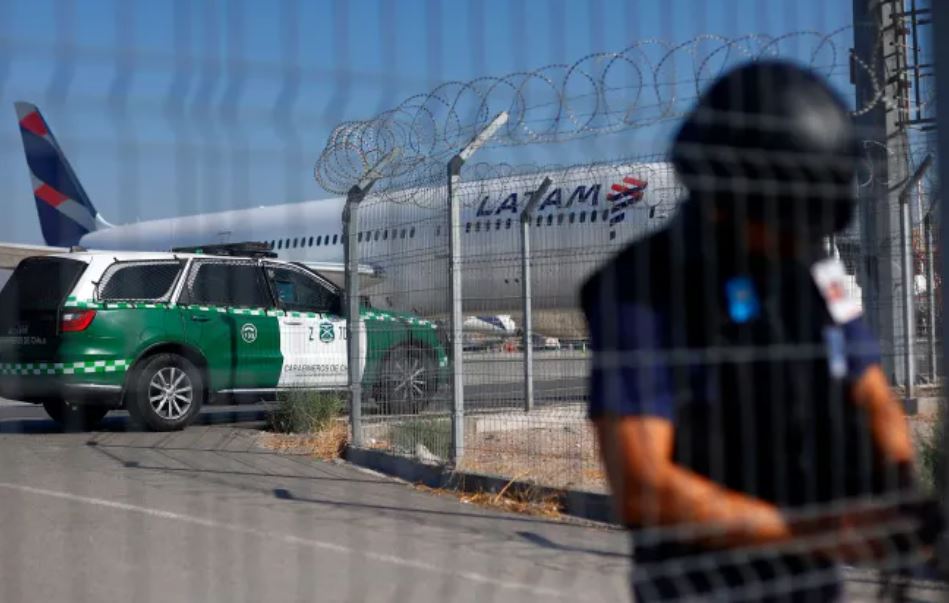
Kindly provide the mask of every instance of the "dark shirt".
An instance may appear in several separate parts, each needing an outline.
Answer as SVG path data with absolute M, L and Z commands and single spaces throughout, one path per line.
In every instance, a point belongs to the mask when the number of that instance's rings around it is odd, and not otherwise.
M 816 285 L 813 265 L 835 267 L 818 255 L 778 260 L 738 254 L 730 247 L 735 241 L 709 235 L 686 214 L 667 229 L 628 247 L 589 280 L 581 293 L 593 350 L 589 413 L 591 418 L 641 416 L 668 418 L 675 426 L 675 462 L 718 483 L 784 507 L 813 506 L 875 490 L 873 459 L 868 457 L 869 433 L 852 401 L 852 384 L 871 365 L 879 362 L 879 347 L 864 321 L 839 296 L 842 291 Z M 800 572 L 815 575 L 834 568 L 802 554 L 760 559 L 714 551 L 720 563 L 715 574 L 733 588 L 748 581 L 772 580 Z M 709 552 L 691 544 L 680 534 L 634 526 L 637 563 L 657 569 L 667 561 L 707 557 Z M 835 579 L 821 586 L 836 586 Z
M 608 315 L 596 313 L 589 317 L 592 350 L 597 357 L 620 351 L 617 366 L 610 366 L 611 362 L 594 362 L 590 384 L 589 417 L 596 418 L 607 415 L 618 416 L 651 416 L 674 420 L 676 405 L 675 390 L 668 352 L 673 349 L 669 313 L 667 309 L 651 307 L 640 302 L 617 302 Z M 860 377 L 867 368 L 880 362 L 879 345 L 862 317 L 857 317 L 840 326 L 846 369 L 846 378 L 851 382 Z M 616 338 L 609 342 L 602 341 L 604 331 L 613 331 Z M 696 362 L 696 371 L 702 371 L 702 362 Z M 634 354 L 639 360 L 631 360 Z

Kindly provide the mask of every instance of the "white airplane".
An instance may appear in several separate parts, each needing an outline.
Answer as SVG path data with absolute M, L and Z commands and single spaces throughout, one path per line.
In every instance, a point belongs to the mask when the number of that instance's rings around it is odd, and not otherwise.
M 575 308 L 577 291 L 588 274 L 625 243 L 660 227 L 673 213 L 684 192 L 668 163 L 603 165 L 466 183 L 460 192 L 466 203 L 462 213 L 463 283 L 466 314 L 516 312 L 520 307 L 520 216 L 533 189 L 548 175 L 554 180 L 531 216 L 530 230 L 533 263 L 533 307 L 540 311 Z M 265 242 L 283 259 L 302 262 L 339 281 L 343 265 L 342 214 L 344 197 L 152 220 L 124 225 L 111 225 L 97 212 L 36 105 L 18 101 L 16 109 L 44 240 L 50 247 L 127 250 L 158 250 L 235 242 Z M 357 237 L 361 263 L 374 273 L 364 290 L 376 307 L 402 309 L 433 317 L 448 313 L 448 257 L 447 192 L 444 186 L 396 191 L 384 198 L 372 195 L 363 203 Z M 23 256 L 23 247 L 0 244 L 0 258 Z M 43 247 L 27 248 L 40 253 Z

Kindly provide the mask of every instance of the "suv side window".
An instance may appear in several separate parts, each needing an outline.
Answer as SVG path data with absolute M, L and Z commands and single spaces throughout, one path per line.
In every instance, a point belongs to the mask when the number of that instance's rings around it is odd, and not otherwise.
M 192 266 L 181 302 L 187 304 L 244 307 L 272 307 L 272 301 L 261 270 L 255 262 L 213 262 L 199 261 Z
M 271 283 L 280 308 L 287 310 L 317 312 L 323 313 L 339 311 L 339 303 L 337 294 L 328 287 L 309 275 L 301 271 L 286 267 L 271 265 L 266 265 L 266 273 Z
M 159 262 L 121 262 L 113 264 L 105 271 L 97 287 L 97 298 L 104 301 L 128 300 L 168 301 L 170 297 L 183 263 L 179 261 L 163 261 Z

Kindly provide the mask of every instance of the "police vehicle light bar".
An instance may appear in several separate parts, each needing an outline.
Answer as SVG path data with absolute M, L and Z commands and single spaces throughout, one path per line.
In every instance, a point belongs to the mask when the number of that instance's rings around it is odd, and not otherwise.
M 171 249 L 172 252 L 183 253 L 189 253 L 220 256 L 228 256 L 264 258 L 276 258 L 277 254 L 271 250 L 268 243 L 248 241 L 244 242 L 221 244 L 215 244 L 194 246 L 176 247 Z

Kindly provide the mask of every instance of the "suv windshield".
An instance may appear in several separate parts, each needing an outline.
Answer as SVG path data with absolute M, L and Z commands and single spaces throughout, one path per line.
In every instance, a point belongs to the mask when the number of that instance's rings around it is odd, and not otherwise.
M 0 318 L 16 315 L 25 310 L 29 311 L 54 312 L 58 310 L 87 266 L 84 262 L 70 259 L 53 257 L 33 257 L 21 261 L 0 293 Z

